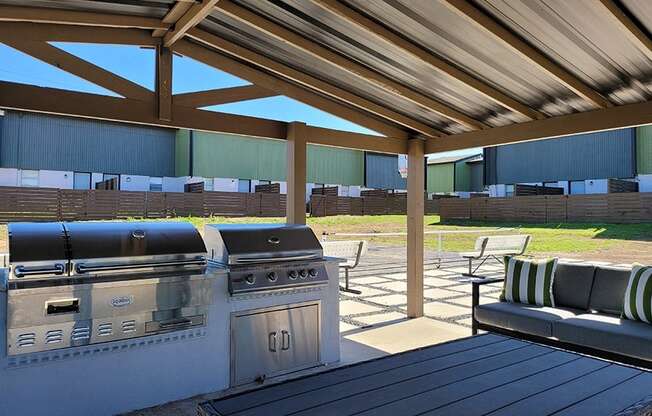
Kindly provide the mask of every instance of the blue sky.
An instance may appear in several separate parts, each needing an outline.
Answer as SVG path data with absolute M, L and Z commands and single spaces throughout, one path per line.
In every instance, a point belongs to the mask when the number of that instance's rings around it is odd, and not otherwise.
M 150 89 L 154 89 L 154 50 L 131 46 L 99 45 L 62 43 L 52 43 L 57 47 Z M 373 134 L 377 133 L 286 97 L 270 97 L 261 99 L 209 107 L 208 109 L 224 112 L 287 121 L 302 121 L 312 125 L 363 133 Z M 116 96 L 117 95 L 75 76 L 24 54 L 4 45 L 0 44 L 0 76 L 1 80 L 100 94 Z M 200 63 L 189 58 L 174 56 L 173 93 L 180 93 L 243 85 L 248 85 L 248 82 Z M 474 149 L 458 152 L 450 152 L 440 155 L 475 153 Z

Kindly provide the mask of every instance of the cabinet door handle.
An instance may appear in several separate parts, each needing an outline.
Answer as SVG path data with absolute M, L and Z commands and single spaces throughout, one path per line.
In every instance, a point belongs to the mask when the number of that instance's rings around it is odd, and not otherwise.
M 277 333 L 275 332 L 270 332 L 268 336 L 268 347 L 270 352 L 275 352 L 277 351 L 276 347 L 277 339 Z
M 283 330 L 282 333 L 282 350 L 288 350 L 290 347 L 290 333 L 287 331 Z M 287 338 L 287 342 L 286 340 Z

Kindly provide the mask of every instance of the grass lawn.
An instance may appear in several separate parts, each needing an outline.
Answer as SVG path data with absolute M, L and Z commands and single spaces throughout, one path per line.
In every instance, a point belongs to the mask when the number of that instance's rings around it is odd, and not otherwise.
M 576 223 L 554 224 L 537 224 L 464 222 L 441 224 L 438 215 L 425 216 L 426 231 L 445 230 L 475 230 L 478 234 L 444 234 L 443 247 L 445 251 L 467 251 L 473 249 L 475 239 L 480 235 L 526 233 L 532 236 L 529 253 L 539 255 L 552 255 L 628 263 L 635 261 L 652 263 L 652 224 L 588 224 Z M 384 216 L 343 216 L 308 218 L 308 223 L 318 236 L 328 233 L 327 239 L 365 239 L 375 244 L 405 246 L 406 236 L 388 236 L 368 237 L 338 236 L 337 233 L 386 233 L 406 231 L 406 215 L 386 215 Z M 268 218 L 240 217 L 236 218 L 218 217 L 206 218 L 191 217 L 166 219 L 160 221 L 190 221 L 202 232 L 205 223 L 281 223 L 285 218 Z M 426 235 L 426 247 L 433 250 L 437 248 L 437 235 Z M 7 226 L 0 226 L 0 251 L 6 251 L 5 240 Z
M 444 251 L 467 251 L 472 249 L 476 238 L 484 234 L 503 234 L 526 233 L 532 236 L 529 253 L 539 255 L 557 255 L 569 257 L 584 254 L 594 254 L 606 260 L 644 261 L 649 257 L 652 261 L 652 224 L 585 224 L 581 223 L 547 224 L 494 223 L 480 222 L 465 222 L 441 224 L 438 215 L 425 216 L 426 231 L 445 230 L 475 230 L 478 234 L 445 234 L 443 240 Z M 386 236 L 370 237 L 360 237 L 338 236 L 337 233 L 385 233 L 406 231 L 406 215 L 385 215 L 383 216 L 343 216 L 308 218 L 308 223 L 319 237 L 323 233 L 329 233 L 328 239 L 366 239 L 376 244 L 405 246 L 405 236 L 391 237 Z M 206 218 L 193 218 L 171 219 L 191 222 L 201 230 L 206 223 L 248 223 L 283 222 L 285 218 L 251 218 L 247 217 L 233 218 L 220 217 Z M 437 249 L 437 235 L 426 235 L 426 248 Z

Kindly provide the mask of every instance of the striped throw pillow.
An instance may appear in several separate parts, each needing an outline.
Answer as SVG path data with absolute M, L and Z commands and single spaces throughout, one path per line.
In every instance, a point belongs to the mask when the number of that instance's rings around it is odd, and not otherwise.
M 652 323 L 652 267 L 638 264 L 634 264 L 632 269 L 627 287 L 625 293 L 623 313 L 624 317 L 630 320 L 642 321 L 648 323 Z
M 514 303 L 519 303 L 543 306 L 555 306 L 552 290 L 554 277 L 558 259 L 557 258 L 538 260 L 513 257 L 509 256 L 505 258 L 505 278 L 503 291 L 501 295 L 501 300 Z

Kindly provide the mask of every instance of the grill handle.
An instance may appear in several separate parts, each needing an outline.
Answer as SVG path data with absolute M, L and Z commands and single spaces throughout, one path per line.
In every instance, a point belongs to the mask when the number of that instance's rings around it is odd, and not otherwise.
M 197 265 L 202 266 L 207 264 L 206 259 L 201 258 L 190 260 L 169 261 L 163 262 L 148 262 L 124 264 L 114 264 L 86 266 L 82 263 L 74 265 L 76 272 L 80 274 L 102 271 L 112 271 L 127 270 L 143 268 L 169 267 L 174 266 L 180 266 Z
M 36 275 L 48 274 L 63 275 L 65 272 L 65 268 L 63 264 L 57 263 L 49 267 L 50 266 L 38 267 L 34 267 L 16 266 L 14 270 L 14 275 L 19 278 L 22 277 Z
M 178 328 L 187 327 L 191 325 L 192 321 L 191 319 L 177 319 L 168 321 L 160 322 L 159 323 L 159 327 L 162 329 L 167 329 Z
M 236 259 L 236 263 L 245 264 L 251 263 L 272 262 L 279 262 L 301 260 L 311 260 L 319 257 L 313 253 L 305 254 L 290 256 L 268 257 L 263 256 L 249 257 L 240 257 Z

